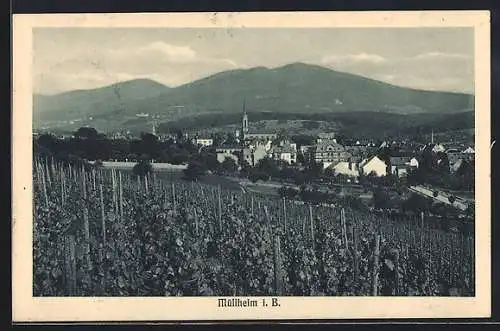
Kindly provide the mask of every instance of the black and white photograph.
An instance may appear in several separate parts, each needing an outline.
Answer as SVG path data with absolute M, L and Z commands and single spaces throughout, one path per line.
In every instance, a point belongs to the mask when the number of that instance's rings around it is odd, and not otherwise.
M 211 298 L 213 311 L 281 307 L 288 296 L 297 300 L 306 297 L 414 297 L 475 299 L 478 287 L 478 221 L 489 228 L 489 215 L 478 217 L 477 166 L 478 159 L 477 34 L 474 26 L 324 26 L 301 27 L 217 26 L 218 14 L 205 14 L 216 26 L 78 26 L 34 26 L 31 30 L 31 90 L 29 96 L 31 160 L 32 217 L 31 224 L 32 262 L 31 294 L 33 298 L 58 297 L 196 297 Z

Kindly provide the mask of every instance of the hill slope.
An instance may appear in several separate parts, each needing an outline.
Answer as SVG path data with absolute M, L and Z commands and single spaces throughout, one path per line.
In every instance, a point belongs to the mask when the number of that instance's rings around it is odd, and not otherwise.
M 326 113 L 350 111 L 377 111 L 404 114 L 412 114 L 424 112 L 441 113 L 455 112 L 470 109 L 474 99 L 471 95 L 456 93 L 423 91 L 399 87 L 355 75 L 339 72 L 318 66 L 299 63 L 295 63 L 272 69 L 261 67 L 226 71 L 174 88 L 170 88 L 149 80 L 136 80 L 98 89 L 82 91 L 75 91 L 53 96 L 34 96 L 34 106 L 35 116 L 42 120 L 82 117 L 90 114 L 115 120 L 117 116 L 130 116 L 139 112 L 145 112 L 165 115 L 167 120 L 170 110 L 176 107 L 182 107 L 182 116 L 209 112 L 240 113 L 244 99 L 248 110 L 294 113 Z
M 44 120 L 61 119 L 71 119 L 83 117 L 90 115 L 97 117 L 116 113 L 127 109 L 130 102 L 141 100 L 147 100 L 157 96 L 169 90 L 169 87 L 148 79 L 138 79 L 119 83 L 104 87 L 88 90 L 77 90 L 54 95 L 33 95 L 33 101 L 34 115 L 40 116 L 39 118 Z
M 469 109 L 473 98 L 468 95 L 455 93 L 420 91 L 395 86 L 355 75 L 335 71 L 318 66 L 296 63 L 273 69 L 260 67 L 244 70 L 238 70 L 223 72 L 174 89 L 156 98 L 152 104 L 161 107 L 170 103 L 175 103 L 208 110 L 231 111 L 241 112 L 242 102 L 246 100 L 247 108 L 264 111 L 289 112 L 326 112 L 352 110 L 384 111 L 401 113 L 430 112 L 447 112 Z

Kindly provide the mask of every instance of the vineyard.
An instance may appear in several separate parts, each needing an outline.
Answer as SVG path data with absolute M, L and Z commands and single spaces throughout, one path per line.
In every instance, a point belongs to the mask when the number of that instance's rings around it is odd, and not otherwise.
M 266 197 L 248 193 L 224 190 L 219 187 L 190 182 L 163 182 L 154 176 L 136 177 L 129 173 L 51 163 L 38 159 L 33 164 L 34 209 L 33 246 L 33 296 L 258 296 L 262 295 L 307 296 L 474 296 L 474 240 L 471 236 L 432 228 L 420 219 L 393 220 L 346 207 L 313 206 L 283 199 Z

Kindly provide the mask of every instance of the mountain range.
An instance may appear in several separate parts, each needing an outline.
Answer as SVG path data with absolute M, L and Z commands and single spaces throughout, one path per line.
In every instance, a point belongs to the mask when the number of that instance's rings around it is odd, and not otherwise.
M 136 113 L 146 113 L 159 115 L 163 122 L 204 114 L 241 114 L 243 105 L 250 111 L 281 113 L 312 114 L 330 114 L 350 112 L 380 112 L 407 115 L 427 113 L 438 114 L 459 113 L 473 109 L 474 97 L 468 94 L 419 90 L 401 87 L 356 75 L 336 71 L 320 66 L 301 63 L 295 63 L 276 68 L 258 67 L 225 71 L 176 87 L 169 87 L 148 79 L 138 79 L 89 90 L 77 90 L 54 95 L 33 95 L 34 126 L 49 121 L 60 120 L 69 120 L 92 117 L 104 121 L 116 122 L 134 119 Z

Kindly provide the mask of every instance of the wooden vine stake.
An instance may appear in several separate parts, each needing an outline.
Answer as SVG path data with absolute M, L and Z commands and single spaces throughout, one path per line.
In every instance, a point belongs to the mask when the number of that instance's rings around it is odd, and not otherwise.
M 85 254 L 88 271 L 89 270 L 93 269 L 92 268 L 90 257 L 90 236 L 89 223 L 87 203 L 86 180 L 85 171 L 82 167 L 82 172 L 83 194 L 83 212 L 84 224 L 85 246 Z
M 173 183 L 171 184 L 172 192 L 172 196 L 173 206 L 173 210 L 176 210 L 176 201 L 175 184 Z
M 286 234 L 287 228 L 287 221 L 286 204 L 286 199 L 287 198 L 283 197 L 283 214 L 284 226 L 284 230 Z
M 111 172 L 112 184 L 112 200 L 113 210 L 113 214 L 117 215 L 118 213 L 117 207 L 116 188 L 116 184 L 115 171 L 113 168 Z
M 421 225 L 420 242 L 420 249 L 421 253 L 423 253 L 424 245 L 424 213 L 422 210 L 421 215 Z
M 103 186 L 101 183 L 99 186 L 100 199 L 101 217 L 101 230 L 103 243 L 106 244 L 106 226 L 105 213 L 105 209 L 103 193 Z
M 281 254 L 280 239 L 279 235 L 275 235 L 274 238 L 274 250 L 273 248 L 274 255 L 273 253 L 274 261 L 274 285 L 275 295 L 280 296 L 282 295 L 283 291 L 283 276 L 281 258 Z
M 64 245 L 65 267 L 65 282 L 67 294 L 70 296 L 76 296 L 76 267 L 75 240 L 75 236 L 71 234 L 66 234 L 64 237 Z
M 64 171 L 62 167 L 60 170 L 60 178 L 61 196 L 61 206 L 64 207 L 65 203 L 65 195 L 64 178 Z
M 380 244 L 380 235 L 377 235 L 375 239 L 375 245 L 374 260 L 372 278 L 372 293 L 373 297 L 378 295 L 378 288 L 379 268 L 379 264 Z
M 253 218 L 254 215 L 254 198 L 252 194 L 251 196 L 251 214 Z
M 267 206 L 264 206 L 264 212 L 266 219 L 266 223 L 268 230 L 267 232 L 266 230 L 267 241 L 270 242 L 273 238 L 272 230 L 271 225 L 271 218 L 268 212 Z
M 355 225 L 355 223 L 352 228 L 353 234 L 353 246 L 354 260 L 354 282 L 357 288 L 358 285 L 359 275 L 359 263 L 358 246 L 357 229 Z
M 218 185 L 217 193 L 218 203 L 218 216 L 219 230 L 222 231 L 222 211 L 221 194 L 221 187 L 222 186 Z
M 47 183 L 50 188 L 51 186 L 51 176 L 48 164 L 47 165 L 47 160 L 45 163 L 45 167 L 47 178 Z
M 120 227 L 123 232 L 125 227 L 125 222 L 123 218 L 123 195 L 122 178 L 120 170 L 118 173 L 118 180 L 119 202 L 119 207 Z M 121 234 L 124 235 L 124 233 Z
M 349 250 L 348 246 L 347 231 L 345 215 L 345 211 L 343 207 L 341 210 L 341 222 L 342 234 L 342 238 L 347 252 Z
M 41 174 L 40 176 L 42 184 L 43 194 L 45 201 L 46 206 L 47 208 L 49 207 L 49 203 L 47 191 L 45 177 L 45 173 L 43 169 L 42 168 L 40 172 Z
M 312 207 L 313 206 L 309 205 L 309 213 L 310 225 L 311 237 L 313 250 L 315 249 L 315 245 L 314 228 L 314 220 L 312 211 Z
M 197 209 L 195 206 L 194 211 L 195 227 L 195 231 L 197 237 L 199 234 L 199 226 L 197 214 Z
M 400 295 L 400 285 L 401 283 L 399 270 L 400 268 L 400 257 L 399 250 L 396 250 L 395 253 L 395 261 L 394 265 L 395 279 L 395 295 L 398 296 Z

